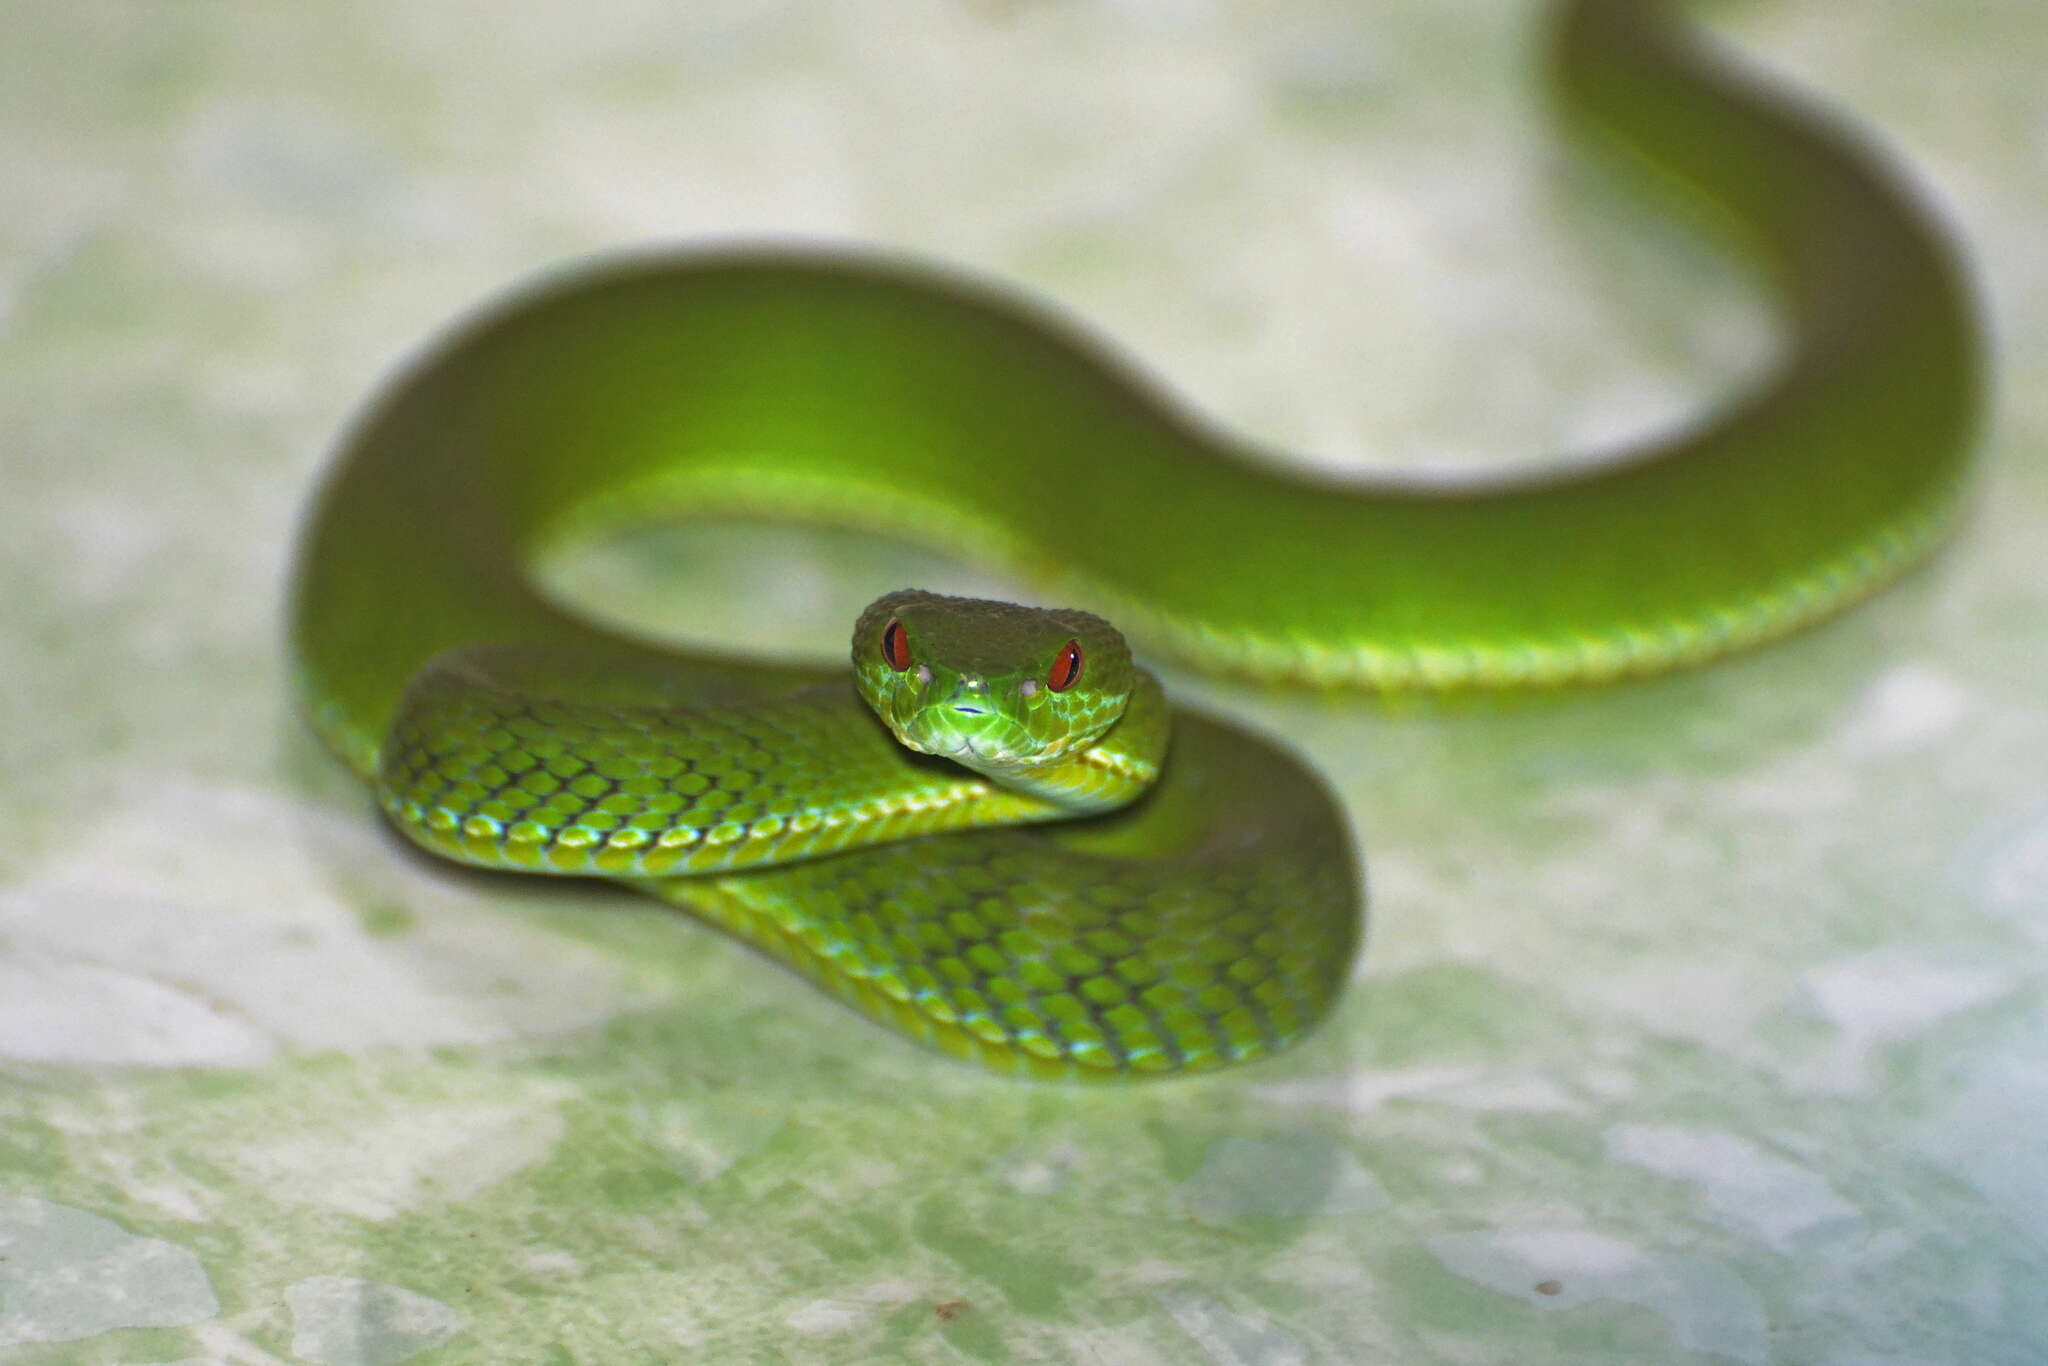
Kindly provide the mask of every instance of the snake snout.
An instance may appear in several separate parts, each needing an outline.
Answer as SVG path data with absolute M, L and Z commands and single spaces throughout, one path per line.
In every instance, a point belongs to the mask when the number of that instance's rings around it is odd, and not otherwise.
M 980 716 L 988 713 L 986 680 L 978 676 L 962 675 L 946 705 L 956 714 L 970 716 Z

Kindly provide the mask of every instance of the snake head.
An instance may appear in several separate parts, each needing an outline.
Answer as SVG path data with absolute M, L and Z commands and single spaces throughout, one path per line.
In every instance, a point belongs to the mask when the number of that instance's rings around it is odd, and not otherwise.
M 1122 634 L 1100 617 L 1075 609 L 1044 609 L 905 589 L 885 595 L 862 611 L 851 644 L 857 686 L 868 704 L 907 748 L 948 758 L 991 776 L 1031 771 L 1095 743 L 1123 714 L 1137 676 Z

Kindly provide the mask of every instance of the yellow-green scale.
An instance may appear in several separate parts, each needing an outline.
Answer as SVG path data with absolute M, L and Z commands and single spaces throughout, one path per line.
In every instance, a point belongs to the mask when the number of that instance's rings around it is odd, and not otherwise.
M 1050 802 L 999 788 L 945 760 L 912 761 L 846 684 L 825 684 L 791 694 L 707 710 L 647 699 L 635 705 L 553 699 L 526 691 L 529 671 L 479 651 L 445 657 L 411 686 L 382 758 L 380 800 L 393 820 L 427 848 L 462 862 L 540 872 L 640 877 L 719 871 L 830 853 L 857 843 L 977 825 L 1051 819 L 1064 813 Z

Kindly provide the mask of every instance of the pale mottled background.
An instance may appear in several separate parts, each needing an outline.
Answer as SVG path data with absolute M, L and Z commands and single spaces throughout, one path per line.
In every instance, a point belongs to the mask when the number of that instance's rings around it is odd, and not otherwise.
M 1287 0 L 594 1 L 476 5 L 0 3 L 0 1358 L 8 1363 L 429 1363 L 706 1361 L 2023 1363 L 2048 1358 L 2048 575 L 2040 527 L 2048 506 L 2048 12 L 2024 0 L 1757 0 L 1716 11 L 1716 26 L 1775 68 L 1875 123 L 1968 240 L 1997 338 L 1998 390 L 1977 514 L 1939 563 L 1847 621 L 1756 658 L 1670 683 L 1502 715 L 1407 717 L 1192 689 L 1294 740 L 1326 765 L 1369 844 L 1375 919 L 1359 982 L 1330 1028 L 1275 1063 L 1190 1083 L 1091 1092 L 991 1080 L 886 1037 L 742 950 L 647 903 L 444 872 L 403 851 L 287 711 L 276 612 L 293 523 L 338 424 L 399 356 L 461 308 L 544 265 L 627 244 L 759 235 L 882 244 L 994 273 L 1066 304 L 1220 418 L 1326 464 L 1508 462 L 1603 447 L 1693 412 L 1755 371 L 1768 331 L 1742 277 L 1549 140 L 1530 59 L 1537 11 L 1525 4 Z M 641 541 L 559 567 L 565 592 L 624 596 L 677 631 L 830 651 L 867 590 L 953 570 L 846 538 L 727 531 Z

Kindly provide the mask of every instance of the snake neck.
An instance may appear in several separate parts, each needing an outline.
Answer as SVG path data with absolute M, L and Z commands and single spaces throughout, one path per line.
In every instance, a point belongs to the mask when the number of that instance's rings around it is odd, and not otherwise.
M 723 872 L 791 862 L 940 831 L 1067 819 L 1126 805 L 1156 780 L 1168 735 L 1168 709 L 1158 684 L 1147 676 L 1123 719 L 1087 750 L 1033 774 L 984 774 L 903 749 L 846 683 L 823 683 L 782 694 L 706 707 L 676 700 L 705 684 L 680 666 L 673 678 L 532 648 L 482 646 L 449 651 L 428 664 L 407 690 L 380 761 L 377 784 L 381 804 L 401 832 L 432 852 L 473 865 L 535 872 L 640 878 Z

